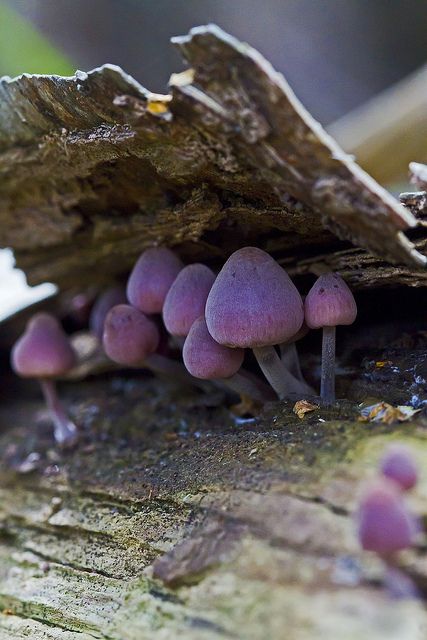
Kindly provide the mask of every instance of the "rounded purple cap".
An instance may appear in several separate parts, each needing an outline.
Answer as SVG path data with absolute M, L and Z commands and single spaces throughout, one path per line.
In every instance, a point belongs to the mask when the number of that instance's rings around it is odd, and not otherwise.
M 204 379 L 211 379 L 228 378 L 235 374 L 240 368 L 243 362 L 244 356 L 244 349 L 234 349 L 218 344 L 212 337 L 208 331 L 205 319 L 202 315 L 193 324 L 184 343 L 183 352 L 183 359 L 186 367 L 190 374 L 197 378 Z
M 367 489 L 361 500 L 357 516 L 358 524 L 358 536 L 363 549 L 373 551 L 383 555 L 395 552 L 408 547 L 412 545 L 419 530 L 418 522 L 408 509 L 401 493 L 395 483 L 384 479 L 376 483 Z
M 89 328 L 101 341 L 102 339 L 104 327 L 104 322 L 109 310 L 114 306 L 119 304 L 123 304 L 127 302 L 126 293 L 124 287 L 120 286 L 114 286 L 107 289 L 98 296 L 92 308 L 89 320 Z
M 28 322 L 25 332 L 18 340 L 12 349 L 11 358 L 12 367 L 16 373 L 22 377 L 37 378 L 52 378 L 62 375 L 70 370 L 76 364 L 76 356 L 67 336 L 57 319 L 48 313 L 38 313 Z
M 137 309 L 129 305 L 122 304 L 113 307 L 108 313 L 104 323 L 103 343 L 104 351 L 110 359 L 119 364 L 127 366 L 135 366 L 142 365 L 143 361 L 151 354 L 155 352 L 159 344 L 160 336 L 156 324 Z
M 166 296 L 173 282 L 184 265 L 177 255 L 167 248 L 152 248 L 144 251 L 136 263 L 130 275 L 127 285 L 127 297 L 130 304 L 146 314 L 152 314 L 161 313 Z
M 288 340 L 299 331 L 304 319 L 301 296 L 284 269 L 268 254 L 262 250 L 254 247 L 245 247 L 233 253 L 224 265 L 216 279 L 208 296 L 205 314 L 209 332 L 218 343 L 232 347 L 251 348 L 279 344 Z
M 350 325 L 355 321 L 357 314 L 357 308 L 355 300 L 351 291 L 343 279 L 337 273 L 329 273 L 320 276 L 307 294 L 304 305 L 305 315 L 306 322 L 309 328 L 314 329 L 327 326 L 331 327 L 341 325 Z
M 187 336 L 188 333 L 195 320 L 204 314 L 207 297 L 214 282 L 216 277 L 213 271 L 203 264 L 196 263 L 184 267 L 178 275 L 169 290 L 166 297 L 163 308 L 163 318 L 166 329 L 171 334 L 177 336 Z
M 416 485 L 418 478 L 418 471 L 415 459 L 410 450 L 402 445 L 396 444 L 388 447 L 384 454 L 381 463 L 381 471 L 383 475 L 397 483 L 401 489 L 405 491 L 411 489 Z

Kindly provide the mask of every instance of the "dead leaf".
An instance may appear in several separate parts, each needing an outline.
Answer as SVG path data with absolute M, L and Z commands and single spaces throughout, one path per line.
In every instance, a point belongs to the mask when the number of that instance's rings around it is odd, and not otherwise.
M 313 411 L 319 408 L 319 405 L 311 403 L 306 400 L 298 400 L 293 407 L 293 411 L 300 419 L 304 419 L 305 414 Z
M 404 405 L 400 405 L 396 407 L 386 402 L 382 401 L 364 408 L 361 411 L 361 415 L 358 420 L 361 422 L 380 422 L 386 424 L 391 424 L 395 422 L 402 422 L 410 420 L 414 415 L 420 411 L 420 409 L 413 409 L 412 407 Z

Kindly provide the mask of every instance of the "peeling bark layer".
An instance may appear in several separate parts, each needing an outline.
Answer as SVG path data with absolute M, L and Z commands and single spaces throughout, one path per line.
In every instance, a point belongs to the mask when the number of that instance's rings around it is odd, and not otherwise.
M 257 52 L 213 26 L 195 29 L 186 37 L 174 40 L 191 68 L 171 78 L 171 95 L 151 94 L 116 67 L 107 65 L 89 73 L 77 72 L 73 78 L 25 75 L 13 80 L 6 78 L 0 82 L 0 244 L 13 248 L 31 283 L 49 280 L 64 286 L 78 286 L 90 278 L 101 283 L 125 272 L 143 247 L 159 243 L 176 246 L 184 257 L 222 262 L 236 247 L 252 243 L 265 247 L 290 264 L 347 247 L 338 237 L 374 252 L 382 260 L 405 265 L 417 286 L 425 284 L 420 272 L 426 260 L 402 233 L 417 224 L 414 216 L 381 188 L 346 155 L 300 105 L 287 84 Z M 388 281 L 394 283 L 394 272 L 388 272 Z

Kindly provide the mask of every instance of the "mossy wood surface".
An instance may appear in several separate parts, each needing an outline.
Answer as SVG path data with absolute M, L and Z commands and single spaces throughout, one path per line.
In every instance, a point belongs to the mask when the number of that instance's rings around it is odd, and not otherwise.
M 235 420 L 217 391 L 208 396 L 179 389 L 151 378 L 119 378 L 80 383 L 68 389 L 67 402 L 85 435 L 77 452 L 59 456 L 52 448 L 49 425 L 38 403 L 3 406 L 0 419 L 10 427 L 1 437 L 2 464 L 0 478 L 0 638 L 141 640 L 187 638 L 196 640 L 225 638 L 291 640 L 425 639 L 427 616 L 422 600 L 391 601 L 382 586 L 383 568 L 376 559 L 358 551 L 351 515 L 361 483 L 373 475 L 378 457 L 386 444 L 399 439 L 413 446 L 423 467 L 423 480 L 412 501 L 418 512 L 427 513 L 427 442 L 424 418 L 397 426 L 358 423 L 356 409 L 350 402 L 331 412 L 319 410 L 299 420 L 288 405 L 271 404 L 256 421 L 243 423 Z M 402 565 L 424 594 L 427 584 L 427 564 L 421 547 L 401 557 Z M 32 451 L 40 454 L 38 459 L 27 458 Z
M 363 355 L 369 361 L 339 376 L 338 391 L 349 399 L 330 411 L 319 409 L 299 420 L 287 403 L 271 403 L 256 420 L 238 420 L 219 390 L 204 395 L 148 376 L 110 375 L 65 385 L 61 392 L 83 435 L 77 451 L 61 455 L 53 448 L 49 421 L 31 385 L 19 387 L 8 377 L 2 388 L 0 457 L 0 639 L 69 640 L 206 640 L 214 639 L 271 640 L 425 640 L 427 619 L 423 598 L 427 591 L 427 564 L 423 544 L 401 557 L 402 569 L 416 582 L 421 599 L 391 602 L 382 584 L 383 566 L 357 547 L 351 515 L 362 483 L 372 476 L 384 445 L 399 438 L 414 447 L 422 467 L 422 480 L 411 500 L 421 516 L 427 514 L 427 420 L 422 410 L 412 421 L 390 425 L 359 423 L 358 401 L 367 395 L 404 405 L 414 395 L 422 407 L 427 398 L 426 335 L 420 334 L 411 346 L 378 353 L 378 341 L 364 334 Z M 406 209 L 384 193 L 329 141 L 296 102 L 286 84 L 257 53 L 211 26 L 177 42 L 192 68 L 173 79 L 171 96 L 152 96 L 116 68 L 107 67 L 69 79 L 25 77 L 1 83 L 0 122 L 0 242 L 16 249 L 19 264 L 27 270 L 31 283 L 49 279 L 69 288 L 102 282 L 125 273 L 142 247 L 159 241 L 175 247 L 188 259 L 202 257 L 219 263 L 235 248 L 251 241 L 273 252 L 294 275 L 315 273 L 329 263 L 358 288 L 426 282 L 421 258 L 401 233 L 423 215 L 422 195 L 405 197 Z M 2 350 L 22 321 L 19 316 L 3 328 Z M 423 229 L 417 228 L 414 239 L 423 248 Z

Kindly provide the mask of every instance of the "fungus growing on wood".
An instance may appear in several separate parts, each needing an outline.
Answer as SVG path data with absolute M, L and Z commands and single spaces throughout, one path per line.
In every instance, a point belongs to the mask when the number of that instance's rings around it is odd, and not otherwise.
M 243 348 L 231 348 L 217 343 L 212 337 L 208 330 L 205 319 L 202 315 L 193 324 L 184 343 L 183 352 L 183 358 L 186 368 L 194 377 L 207 380 L 219 380 L 226 386 L 239 395 L 246 396 L 261 403 L 269 399 L 268 386 L 266 391 L 262 382 L 257 383 L 247 377 L 239 371 L 243 363 L 244 353 Z
M 416 485 L 418 478 L 418 471 L 415 459 L 410 450 L 403 445 L 397 444 L 390 446 L 385 452 L 380 465 L 381 471 L 384 476 L 397 483 L 403 491 L 409 490 Z
M 156 373 L 170 377 L 183 383 L 199 386 L 206 390 L 205 386 L 200 384 L 188 374 L 182 364 L 156 352 L 160 344 L 160 334 L 156 323 L 136 308 L 129 305 L 118 305 L 110 309 L 105 320 L 103 339 L 103 344 L 105 352 L 109 358 L 118 364 L 129 367 L 137 367 L 146 368 Z
M 18 340 L 12 349 L 11 358 L 12 369 L 21 377 L 38 379 L 42 389 L 54 426 L 54 436 L 57 443 L 62 447 L 69 447 L 76 443 L 78 436 L 77 427 L 67 416 L 57 394 L 54 379 L 65 374 L 75 365 L 76 357 L 68 338 L 56 318 L 46 313 L 37 313 L 29 322 L 24 333 Z
M 172 251 L 166 248 L 151 248 L 144 251 L 134 266 L 129 278 L 127 285 L 127 297 L 130 304 L 144 313 L 149 314 L 161 313 L 166 296 L 172 284 L 184 265 L 177 255 Z
M 352 293 L 343 279 L 337 273 L 329 273 L 320 276 L 307 294 L 304 305 L 305 309 L 305 321 L 310 329 L 323 328 L 321 386 L 320 396 L 323 403 L 330 406 L 335 400 L 335 359 L 336 325 L 350 325 L 355 321 L 357 313 L 357 306 Z
M 184 337 L 188 335 L 189 331 L 195 320 L 204 314 L 207 298 L 216 276 L 213 271 L 203 264 L 196 263 L 187 266 L 182 269 L 178 275 L 167 293 L 163 308 L 163 319 L 166 329 L 171 335 Z
M 312 393 L 306 384 L 296 379 L 286 368 L 281 361 L 274 347 L 287 341 L 299 331 L 303 322 L 303 304 L 300 294 L 283 268 L 268 254 L 262 250 L 254 247 L 245 247 L 233 253 L 224 265 L 216 279 L 209 294 L 206 305 L 206 319 L 208 330 L 214 340 L 220 344 L 233 348 L 251 348 L 265 376 L 280 398 L 284 398 L 296 394 Z
M 419 531 L 419 526 L 415 517 L 411 514 L 397 485 L 388 479 L 378 480 L 378 481 L 367 489 L 361 499 L 357 515 L 358 537 L 363 549 L 375 552 L 387 561 L 393 554 L 412 545 Z
M 136 308 L 125 304 L 120 304 L 111 308 L 105 319 L 103 335 L 103 345 L 105 352 L 110 359 L 119 364 L 127 366 L 139 366 L 146 360 L 148 356 L 155 352 L 159 344 L 160 335 L 156 324 Z

